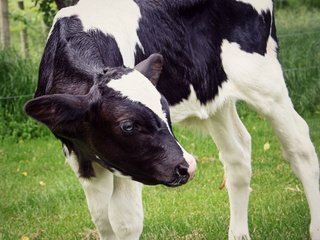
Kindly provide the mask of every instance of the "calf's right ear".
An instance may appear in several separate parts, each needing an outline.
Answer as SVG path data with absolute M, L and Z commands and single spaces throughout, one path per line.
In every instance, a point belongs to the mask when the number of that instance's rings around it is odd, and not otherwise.
M 163 56 L 160 54 L 155 53 L 155 54 L 150 55 L 149 57 L 136 65 L 135 68 L 137 70 L 150 80 L 153 84 L 154 85 L 156 86 L 160 77 L 161 72 L 163 67 L 164 61 Z
M 27 115 L 28 115 L 40 122 L 44 123 L 46 125 L 55 133 L 59 135 L 59 133 L 68 132 L 75 130 L 77 125 L 84 120 L 88 108 L 88 104 L 84 96 L 80 96 L 65 94 L 55 94 L 53 95 L 46 95 L 35 98 L 31 100 L 26 103 L 24 109 Z

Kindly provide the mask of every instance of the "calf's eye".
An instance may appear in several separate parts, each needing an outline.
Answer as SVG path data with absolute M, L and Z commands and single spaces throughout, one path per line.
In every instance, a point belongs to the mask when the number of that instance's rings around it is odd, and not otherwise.
M 130 120 L 125 120 L 127 121 L 124 121 L 120 123 L 120 127 L 123 132 L 127 134 L 129 134 L 133 133 L 135 126 L 134 127 L 134 122 Z

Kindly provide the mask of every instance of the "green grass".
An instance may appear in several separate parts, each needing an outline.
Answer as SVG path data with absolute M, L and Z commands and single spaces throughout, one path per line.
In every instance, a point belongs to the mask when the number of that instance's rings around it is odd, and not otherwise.
M 79 229 L 91 226 L 90 218 L 85 206 L 85 200 L 76 178 L 74 174 L 66 163 L 64 162 L 60 143 L 52 138 L 40 139 L 24 142 L 14 144 L 10 143 L 3 143 L 3 147 L 0 148 L 1 168 L 0 204 L 1 208 L 0 223 L 0 239 L 18 239 L 25 234 L 32 239 L 77 239 L 81 236 L 78 235 Z
M 316 8 L 320 8 L 320 4 L 319 0 L 306 0 L 300 1 L 302 0 L 278 0 L 274 1 L 275 4 L 277 9 L 293 9 L 301 7 L 305 7 L 311 9 Z
M 320 90 L 320 28 L 320 11 L 315 9 L 311 10 L 304 8 L 297 8 L 299 9 L 283 10 L 276 10 L 276 22 L 280 48 L 280 60 L 284 70 L 285 76 L 291 97 L 296 108 L 301 113 L 320 111 L 320 96 L 318 93 Z
M 3 141 L 0 148 L 0 223 L 0 240 L 20 239 L 23 235 L 32 239 L 83 239 L 90 229 L 94 229 L 87 208 L 84 195 L 75 175 L 64 161 L 60 143 L 51 137 L 17 142 Z M 141 239 L 145 240 L 190 239 L 194 240 L 203 239 L 226 239 L 229 215 L 227 191 L 218 189 L 223 177 L 222 167 L 218 160 L 218 154 L 210 138 L 181 128 L 176 128 L 177 136 L 186 149 L 199 157 L 199 167 L 195 179 L 186 185 L 178 188 L 168 188 L 161 186 L 152 187 L 146 186 L 144 190 L 145 223 L 144 232 Z M 293 175 L 287 163 L 282 160 L 279 145 L 267 123 L 256 115 L 250 113 L 244 120 L 253 137 L 253 173 L 249 220 L 250 228 L 253 239 L 286 239 L 295 240 L 308 239 L 308 227 L 309 221 L 308 210 L 301 185 Z M 320 136 L 319 115 L 308 118 L 313 140 L 319 152 Z M 266 142 L 270 142 L 270 150 L 264 151 L 263 146 Z

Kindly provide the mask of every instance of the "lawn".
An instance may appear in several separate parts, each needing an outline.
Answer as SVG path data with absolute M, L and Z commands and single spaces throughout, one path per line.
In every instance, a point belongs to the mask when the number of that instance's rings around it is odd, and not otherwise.
M 3 140 L 0 149 L 0 193 L 0 240 L 24 239 L 94 239 L 92 232 L 94 228 L 87 209 L 84 195 L 76 177 L 64 160 L 60 143 L 52 137 L 16 142 Z M 154 239 L 182 239 L 186 240 L 211 239 L 226 239 L 229 216 L 227 190 L 218 190 L 223 177 L 222 167 L 218 160 L 218 152 L 209 137 L 176 126 L 177 137 L 188 150 L 197 156 L 199 168 L 195 179 L 186 185 L 179 188 L 172 189 L 161 186 L 152 187 L 146 186 L 144 190 L 145 223 L 144 232 L 141 239 L 149 240 Z M 300 184 L 292 173 L 288 164 L 281 159 L 281 153 L 279 145 L 266 121 L 253 113 L 249 113 L 244 120 L 253 138 L 253 170 L 252 189 L 249 212 L 249 221 L 252 239 L 308 239 L 308 229 L 309 219 L 308 210 L 302 188 Z M 319 122 L 320 114 L 311 116 L 307 119 L 310 126 L 313 140 L 319 152 L 320 140 L 320 127 Z M 270 149 L 264 150 L 265 143 L 270 144 Z

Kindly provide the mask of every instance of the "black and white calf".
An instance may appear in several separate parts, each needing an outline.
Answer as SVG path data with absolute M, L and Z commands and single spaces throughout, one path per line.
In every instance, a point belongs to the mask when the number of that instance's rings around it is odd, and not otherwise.
M 93 219 L 99 231 L 101 239 L 138 239 L 142 230 L 143 215 L 141 201 L 141 184 L 113 174 L 118 171 L 134 179 L 147 184 L 161 183 L 169 185 L 178 185 L 186 182 L 195 169 L 194 159 L 184 151 L 171 134 L 167 101 L 170 106 L 171 120 L 175 122 L 186 122 L 206 130 L 212 137 L 220 151 L 220 158 L 225 167 L 231 212 L 229 231 L 229 239 L 250 239 L 247 218 L 251 172 L 251 137 L 237 115 L 235 104 L 237 100 L 244 100 L 270 121 L 283 147 L 284 155 L 303 184 L 311 214 L 310 232 L 312 240 L 320 240 L 320 215 L 319 164 L 314 147 L 310 140 L 307 125 L 294 109 L 290 100 L 277 54 L 277 43 L 272 0 L 81 0 L 76 6 L 63 9 L 57 14 L 41 64 L 39 85 L 34 99 L 26 105 L 27 113 L 48 125 L 56 136 L 61 139 L 65 146 L 67 159 L 79 178 L 85 192 Z M 159 94 L 150 82 L 138 72 L 139 70 L 156 84 Z M 153 53 L 160 53 L 163 57 L 156 55 L 146 58 Z

